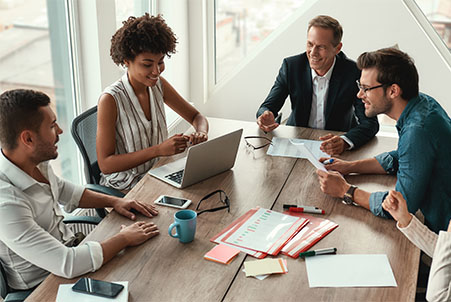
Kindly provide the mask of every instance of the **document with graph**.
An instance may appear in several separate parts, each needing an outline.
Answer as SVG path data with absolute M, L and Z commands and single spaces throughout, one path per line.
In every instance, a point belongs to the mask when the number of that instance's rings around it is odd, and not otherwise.
M 285 244 L 304 226 L 307 224 L 308 220 L 304 218 L 287 215 L 266 209 L 259 208 L 253 215 L 249 217 L 246 221 L 222 240 L 233 245 L 238 246 L 272 255 L 277 255 Z

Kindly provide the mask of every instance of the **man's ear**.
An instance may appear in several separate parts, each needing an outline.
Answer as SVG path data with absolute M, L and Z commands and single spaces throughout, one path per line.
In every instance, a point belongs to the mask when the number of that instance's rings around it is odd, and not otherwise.
M 343 44 L 340 42 L 335 48 L 336 55 L 340 52 Z
M 35 133 L 29 130 L 23 130 L 20 134 L 18 140 L 19 145 L 22 145 L 28 148 L 32 148 L 34 146 L 35 140 Z
M 402 91 L 401 87 L 397 84 L 392 84 L 389 88 L 388 92 L 390 97 L 390 98 L 394 99 L 402 96 Z

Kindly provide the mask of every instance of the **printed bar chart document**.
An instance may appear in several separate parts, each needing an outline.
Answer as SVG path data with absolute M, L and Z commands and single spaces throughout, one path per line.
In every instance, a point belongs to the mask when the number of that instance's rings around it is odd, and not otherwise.
M 230 244 L 273 255 L 277 255 L 285 244 L 307 223 L 307 219 L 284 214 L 269 210 L 260 208 L 236 230 L 227 237 L 224 241 Z

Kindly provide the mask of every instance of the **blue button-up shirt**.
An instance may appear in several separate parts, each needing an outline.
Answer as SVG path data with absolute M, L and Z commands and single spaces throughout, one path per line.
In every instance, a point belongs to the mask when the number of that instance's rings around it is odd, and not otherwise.
M 401 115 L 396 126 L 399 138 L 397 150 L 380 154 L 375 158 L 388 174 L 397 174 L 396 190 L 402 193 L 407 202 L 409 212 L 415 213 L 419 208 L 425 217 L 425 224 L 436 232 L 447 229 L 451 215 L 451 119 L 444 110 L 432 97 L 420 93 L 420 95 L 410 100 Z M 371 212 L 377 216 L 390 217 L 389 213 L 382 209 L 381 204 L 389 192 L 376 192 L 371 194 L 369 202 Z

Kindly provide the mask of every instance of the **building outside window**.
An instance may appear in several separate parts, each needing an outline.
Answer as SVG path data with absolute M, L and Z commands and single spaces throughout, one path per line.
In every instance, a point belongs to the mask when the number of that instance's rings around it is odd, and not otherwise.
M 235 67 L 240 62 L 261 42 L 289 17 L 295 10 L 304 4 L 305 0 L 215 0 L 215 79 L 216 84 Z
M 75 145 L 70 134 L 70 126 L 74 116 L 74 98 L 72 89 L 71 70 L 69 51 L 69 38 L 67 34 L 67 15 L 65 7 L 65 1 L 57 0 L 0 0 L 0 92 L 18 88 L 38 90 L 49 95 L 53 109 L 57 116 L 58 123 L 65 133 L 60 136 L 59 147 L 59 157 L 51 164 L 58 175 L 75 182 L 79 181 L 78 157 Z

